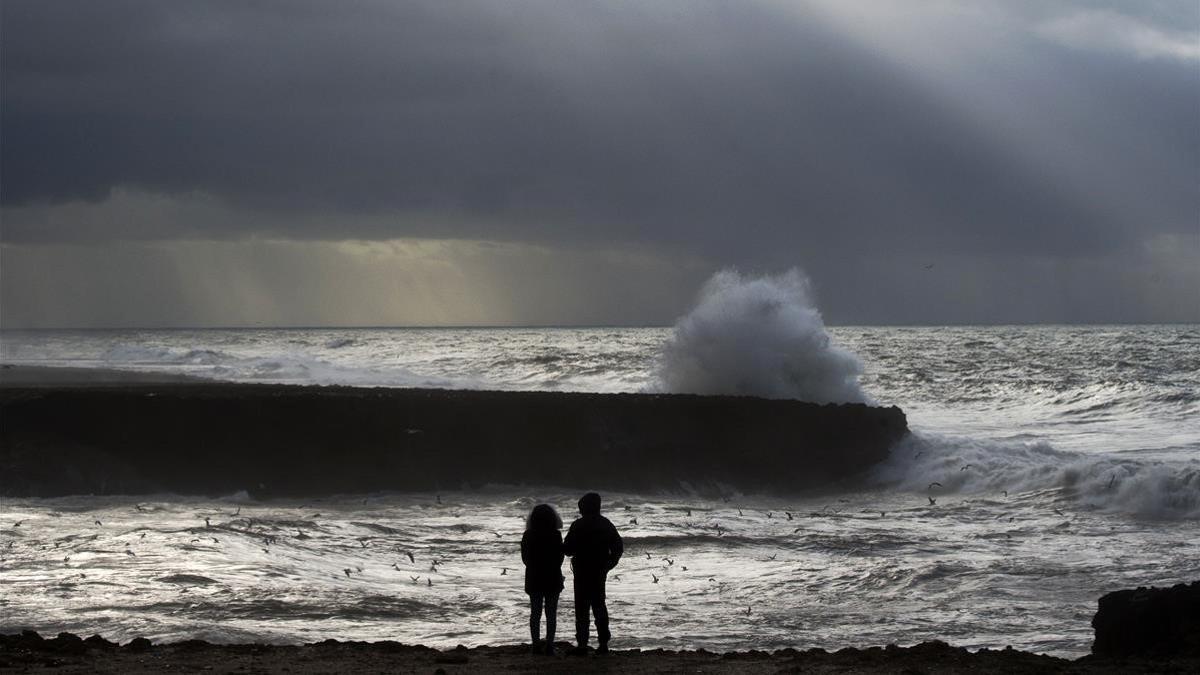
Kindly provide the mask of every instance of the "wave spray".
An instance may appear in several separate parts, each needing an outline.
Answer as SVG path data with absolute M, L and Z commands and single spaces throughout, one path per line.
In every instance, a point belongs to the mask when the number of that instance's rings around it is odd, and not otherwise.
M 858 382 L 863 367 L 856 355 L 832 343 L 813 299 L 809 279 L 799 270 L 794 268 L 777 276 L 745 277 L 735 270 L 718 271 L 703 285 L 695 307 L 675 324 L 673 335 L 665 346 L 658 365 L 658 389 L 668 392 L 719 395 L 749 395 L 770 398 L 788 398 L 820 403 L 868 402 Z

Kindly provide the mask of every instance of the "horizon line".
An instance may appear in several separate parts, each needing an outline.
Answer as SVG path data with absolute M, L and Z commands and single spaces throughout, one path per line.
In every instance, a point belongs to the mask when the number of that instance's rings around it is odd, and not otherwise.
M 270 330 L 525 330 L 548 329 L 671 329 L 675 324 L 648 324 L 439 324 L 381 325 L 213 325 L 206 326 L 192 325 L 159 326 L 147 325 L 82 326 L 50 326 L 11 328 L 0 327 L 0 332 L 77 331 L 165 330 L 169 331 Z M 1119 326 L 1187 326 L 1200 325 L 1200 321 L 1165 321 L 1141 322 L 1137 321 L 1053 322 L 1003 322 L 927 323 L 923 322 L 903 323 L 875 323 L 865 322 L 825 323 L 828 328 L 909 328 L 995 327 L 1076 326 L 1084 327 Z

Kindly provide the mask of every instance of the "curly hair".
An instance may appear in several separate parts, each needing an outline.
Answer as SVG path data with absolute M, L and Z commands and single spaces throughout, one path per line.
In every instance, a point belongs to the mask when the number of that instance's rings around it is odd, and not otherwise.
M 553 506 L 543 503 L 536 506 L 532 509 L 527 519 L 526 529 L 530 531 L 547 530 L 558 530 L 562 528 L 563 524 L 561 518 Z

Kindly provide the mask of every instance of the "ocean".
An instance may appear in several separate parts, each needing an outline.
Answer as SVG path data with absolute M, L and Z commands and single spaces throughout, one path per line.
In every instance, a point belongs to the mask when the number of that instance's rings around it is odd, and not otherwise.
M 909 644 L 936 638 L 967 647 L 1012 647 L 1070 657 L 1088 652 L 1096 600 L 1104 592 L 1142 585 L 1167 585 L 1200 578 L 1200 326 L 833 327 L 799 335 L 742 332 L 712 342 L 712 325 L 697 320 L 689 328 L 314 329 L 11 331 L 0 334 L 0 363 L 161 371 L 236 382 L 599 392 L 700 391 L 727 386 L 740 393 L 868 402 L 902 407 L 914 433 L 855 483 L 784 494 L 747 494 L 730 485 L 718 493 L 670 483 L 652 492 L 606 492 L 605 509 L 626 540 L 626 555 L 608 583 L 615 648 L 765 649 Z M 534 503 L 549 501 L 569 523 L 579 494 L 550 485 L 492 485 L 482 489 L 256 501 L 243 492 L 212 498 L 171 495 L 0 499 L 0 633 L 27 628 L 126 639 L 296 642 L 387 639 L 438 646 L 514 643 L 528 640 L 518 545 L 525 515 Z M 570 591 L 560 606 L 559 639 L 572 639 Z M 810 338 L 812 344 L 798 350 L 778 347 Z

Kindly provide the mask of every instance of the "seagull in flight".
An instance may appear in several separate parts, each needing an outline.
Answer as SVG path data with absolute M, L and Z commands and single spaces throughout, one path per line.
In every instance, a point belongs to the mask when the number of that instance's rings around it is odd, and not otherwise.
M 652 573 L 653 582 L 651 583 L 657 584 L 659 581 L 659 577 L 656 575 L 655 575 Z

